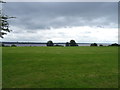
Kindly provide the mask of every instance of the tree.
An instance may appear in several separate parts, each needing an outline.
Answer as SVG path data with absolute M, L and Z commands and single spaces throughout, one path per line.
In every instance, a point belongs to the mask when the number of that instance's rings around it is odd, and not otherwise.
M 113 44 L 109 45 L 111 46 L 119 46 L 119 44 L 115 43 Z
M 103 46 L 101 43 L 99 46 Z
M 3 15 L 2 13 L 2 9 L 0 9 L 0 37 L 3 38 L 3 35 L 8 34 L 6 33 L 11 31 L 9 28 L 9 26 L 8 19 L 12 18 L 16 18 L 14 17 L 10 17 L 6 15 Z M 0 1 L 1 6 L 3 4 L 1 3 L 5 3 L 7 2 Z
M 54 46 L 54 44 L 50 39 L 47 43 L 47 46 Z
M 5 46 L 4 43 L 0 43 L 0 47 L 4 47 Z
M 11 47 L 16 47 L 16 45 L 14 44 L 12 44 Z
M 78 46 L 76 42 L 74 41 L 76 40 L 70 40 L 70 46 Z
M 65 46 L 70 46 L 70 43 L 68 42 L 66 42 Z
M 94 43 L 89 46 L 99 46 L 95 43 Z

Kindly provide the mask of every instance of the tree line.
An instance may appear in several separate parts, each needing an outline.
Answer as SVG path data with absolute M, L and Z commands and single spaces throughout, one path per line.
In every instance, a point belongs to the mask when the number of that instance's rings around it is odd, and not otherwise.
M 70 40 L 70 42 L 62 43 L 65 44 L 66 47 L 75 46 L 80 46 L 74 41 L 76 40 Z M 50 40 L 46 43 L 43 43 L 47 45 L 45 46 L 63 46 L 65 45 L 61 45 L 58 43 L 52 43 L 54 42 Z M 31 44 L 33 43 L 29 43 L 25 42 L 25 43 L 11 43 L 10 47 L 11 46 L 12 47 L 16 47 L 17 45 L 18 44 Z M 100 45 L 96 43 L 91 43 L 90 46 L 105 46 L 101 44 Z M 5 43 L 0 43 L 0 46 L 5 47 L 9 47 L 9 45 L 5 45 Z M 120 46 L 120 44 L 115 43 L 113 44 L 107 45 L 110 46 Z M 35 44 L 35 43 L 34 42 L 34 44 Z
M 76 40 L 70 40 L 70 42 L 66 42 L 65 45 L 66 46 L 80 46 L 74 41 Z M 48 46 L 61 46 L 63 45 L 58 45 L 57 43 L 56 45 L 52 42 L 54 41 L 49 40 L 46 44 Z M 102 44 L 98 45 L 97 43 L 93 43 L 89 45 L 92 46 L 104 46 Z M 115 43 L 113 44 L 107 46 L 120 46 L 119 44 Z
M 70 42 L 66 42 L 65 45 L 66 46 L 78 46 L 78 44 L 74 41 L 76 40 L 70 40 Z M 48 46 L 60 46 L 62 45 L 57 45 L 59 44 L 55 45 L 54 45 L 53 41 L 49 40 L 46 44 Z

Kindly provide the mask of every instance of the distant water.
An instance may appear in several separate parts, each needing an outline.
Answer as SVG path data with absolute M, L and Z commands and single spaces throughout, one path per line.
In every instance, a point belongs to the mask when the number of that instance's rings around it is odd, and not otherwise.
M 46 46 L 46 44 L 15 44 L 13 45 L 20 46 Z M 90 43 L 79 43 L 78 46 L 90 46 L 92 44 Z M 98 44 L 97 42 L 98 46 L 101 44 L 104 46 L 107 46 L 111 44 L 106 43 L 100 43 Z M 14 44 L 12 44 L 3 44 L 6 46 L 10 46 Z M 60 45 L 65 46 L 65 44 L 57 44 Z M 56 44 L 55 43 L 55 45 L 56 45 Z

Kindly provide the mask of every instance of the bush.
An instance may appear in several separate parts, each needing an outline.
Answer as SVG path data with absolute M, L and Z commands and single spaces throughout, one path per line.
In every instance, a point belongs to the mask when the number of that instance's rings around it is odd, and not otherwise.
M 103 46 L 101 43 L 99 46 Z
M 14 44 L 12 44 L 11 47 L 16 47 L 16 45 Z
M 99 46 L 95 43 L 94 43 L 89 46 Z
M 6 47 L 5 46 L 2 42 L 2 47 Z M 1 45 L 0 44 L 0 46 L 1 46 Z
M 69 42 L 70 46 L 78 46 L 78 44 L 74 41 L 76 40 L 70 40 L 70 44 Z
M 108 46 L 119 46 L 119 44 L 115 43 L 110 45 Z
M 47 42 L 47 46 L 54 46 L 54 44 L 51 40 Z
M 70 43 L 68 42 L 66 42 L 65 46 L 70 46 Z

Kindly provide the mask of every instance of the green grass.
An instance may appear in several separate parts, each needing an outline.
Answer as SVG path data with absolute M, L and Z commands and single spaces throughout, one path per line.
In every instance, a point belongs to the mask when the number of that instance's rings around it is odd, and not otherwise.
M 3 88 L 117 88 L 118 86 L 118 47 L 3 47 L 3 56 L 2 60 L 3 64 Z

